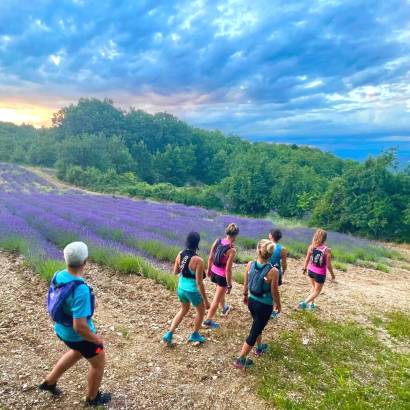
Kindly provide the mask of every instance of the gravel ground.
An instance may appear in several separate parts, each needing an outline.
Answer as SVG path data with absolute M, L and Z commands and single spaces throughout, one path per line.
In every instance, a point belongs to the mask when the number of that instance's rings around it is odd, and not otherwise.
M 234 309 L 228 318 L 221 320 L 222 328 L 216 332 L 204 331 L 209 341 L 202 347 L 189 346 L 186 342 L 194 315 L 194 311 L 183 323 L 176 336 L 177 346 L 172 349 L 165 348 L 159 341 L 178 308 L 177 298 L 173 293 L 145 278 L 120 275 L 95 265 L 89 265 L 86 275 L 97 295 L 96 325 L 106 342 L 107 368 L 102 388 L 113 393 L 114 398 L 109 407 L 115 409 L 266 409 L 266 404 L 255 395 L 256 376 L 249 372 L 239 372 L 232 367 L 232 363 L 249 329 L 250 317 L 241 301 L 242 289 L 238 284 L 229 299 Z M 87 362 L 81 361 L 64 375 L 59 384 L 65 393 L 58 399 L 52 399 L 45 393 L 38 392 L 36 386 L 65 350 L 64 346 L 55 336 L 44 308 L 44 301 L 47 285 L 28 269 L 21 258 L 7 253 L 0 252 L 0 370 L 0 409 L 82 409 L 85 388 Z M 341 320 L 348 318 L 367 324 L 370 316 L 397 309 L 410 311 L 410 272 L 397 267 L 388 274 L 362 268 L 350 267 L 348 273 L 338 272 L 338 282 L 325 284 L 324 292 L 318 300 L 318 314 L 328 319 Z M 291 260 L 289 271 L 282 289 L 283 314 L 268 325 L 265 333 L 266 339 L 274 339 L 280 331 L 297 325 L 290 317 L 295 305 L 310 290 L 307 281 L 300 273 L 302 262 Z M 212 285 L 206 284 L 211 294 L 213 290 Z

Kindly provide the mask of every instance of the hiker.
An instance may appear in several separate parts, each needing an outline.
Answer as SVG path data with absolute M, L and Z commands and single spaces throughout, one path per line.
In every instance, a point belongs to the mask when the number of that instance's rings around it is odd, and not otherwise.
M 269 239 L 273 242 L 275 246 L 274 251 L 269 261 L 270 263 L 278 269 L 279 273 L 279 286 L 282 286 L 283 277 L 285 274 L 287 267 L 287 253 L 286 248 L 279 243 L 282 237 L 282 232 L 278 229 L 272 229 L 269 233 Z
M 205 314 L 205 309 L 209 309 L 209 304 L 203 282 L 205 276 L 204 271 L 204 260 L 195 253 L 199 250 L 200 235 L 196 232 L 190 232 L 187 237 L 186 242 L 186 249 L 182 251 L 177 255 L 174 266 L 174 274 L 179 274 L 178 293 L 178 297 L 181 304 L 180 310 L 174 318 L 169 330 L 163 337 L 163 342 L 169 346 L 173 346 L 173 334 L 190 309 L 190 305 L 194 306 L 197 312 L 194 324 L 194 332 L 189 336 L 188 341 L 202 344 L 207 340 L 199 333 Z
M 232 287 L 232 266 L 236 254 L 236 250 L 234 247 L 234 243 L 239 233 L 239 229 L 234 223 L 230 223 L 225 230 L 226 236 L 222 239 L 218 239 L 213 243 L 208 260 L 208 276 L 210 276 L 212 282 L 216 284 L 216 291 L 210 308 L 208 312 L 207 317 L 203 324 L 204 327 L 212 329 L 216 329 L 221 326 L 213 320 L 214 319 L 219 305 L 221 309 L 221 316 L 227 316 L 231 309 L 230 305 L 225 303 L 225 294 L 230 294 Z
M 81 276 L 88 258 L 88 249 L 86 244 L 82 242 L 74 242 L 67 245 L 64 250 L 64 257 L 67 268 L 56 273 L 51 282 L 48 297 L 48 311 L 55 323 L 54 329 L 59 339 L 64 342 L 69 349 L 58 361 L 51 372 L 47 375 L 43 383 L 38 386 L 40 390 L 47 391 L 56 397 L 62 393 L 56 384 L 62 375 L 82 358 L 86 359 L 90 365 L 87 378 L 88 384 L 86 399 L 86 406 L 99 406 L 108 403 L 112 396 L 108 393 L 101 393 L 99 389 L 103 377 L 105 362 L 104 340 L 96 331 L 92 318 L 94 312 L 95 300 L 94 293 Z
M 257 259 L 248 263 L 246 270 L 244 281 L 244 303 L 247 304 L 253 320 L 249 335 L 243 345 L 239 357 L 234 361 L 234 366 L 239 369 L 249 368 L 253 365 L 253 361 L 247 357 L 251 350 L 256 345 L 255 355 L 260 356 L 266 352 L 268 347 L 267 344 L 262 343 L 262 332 L 269 320 L 273 311 L 273 307 L 274 303 L 278 314 L 281 310 L 281 303 L 278 284 L 278 280 L 279 274 L 278 269 L 272 266 L 269 261 L 273 253 L 275 245 L 270 240 L 262 239 L 257 246 Z
M 327 237 L 327 232 L 322 229 L 318 229 L 313 236 L 312 242 L 308 249 L 303 270 L 303 274 L 308 275 L 312 286 L 311 292 L 307 298 L 299 303 L 299 308 L 304 309 L 313 309 L 317 308 L 313 301 L 318 297 L 322 290 L 326 279 L 326 274 L 328 270 L 331 275 L 333 281 L 335 277 L 332 265 L 332 258 L 331 249 L 326 246 L 325 244 Z

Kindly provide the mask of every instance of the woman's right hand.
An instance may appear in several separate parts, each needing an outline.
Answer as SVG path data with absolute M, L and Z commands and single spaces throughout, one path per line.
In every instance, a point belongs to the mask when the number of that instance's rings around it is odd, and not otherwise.
M 303 275 L 306 276 L 307 272 L 307 270 L 308 269 L 304 268 L 302 270 Z
M 249 301 L 248 296 L 247 294 L 246 294 L 244 294 L 243 301 L 245 305 L 248 305 L 248 299 Z
M 97 334 L 95 334 L 95 344 L 103 346 L 104 345 L 104 341 L 101 335 Z

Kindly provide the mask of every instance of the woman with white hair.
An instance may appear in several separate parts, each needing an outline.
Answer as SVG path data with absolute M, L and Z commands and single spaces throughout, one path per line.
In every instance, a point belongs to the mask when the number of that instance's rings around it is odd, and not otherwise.
M 109 402 L 112 396 L 107 393 L 103 394 L 99 390 L 103 376 L 105 364 L 104 342 L 101 336 L 97 334 L 92 318 L 94 311 L 95 300 L 93 292 L 81 276 L 88 258 L 88 246 L 82 242 L 74 242 L 67 245 L 64 250 L 64 257 L 66 264 L 66 269 L 56 273 L 51 282 L 48 297 L 48 311 L 55 322 L 54 329 L 59 339 L 63 341 L 70 350 L 64 353 L 52 370 L 46 377 L 44 382 L 38 386 L 40 390 L 47 391 L 56 396 L 61 395 L 61 390 L 55 385 L 62 375 L 82 358 L 86 359 L 90 365 L 87 378 L 88 384 L 86 402 L 87 406 L 99 406 Z

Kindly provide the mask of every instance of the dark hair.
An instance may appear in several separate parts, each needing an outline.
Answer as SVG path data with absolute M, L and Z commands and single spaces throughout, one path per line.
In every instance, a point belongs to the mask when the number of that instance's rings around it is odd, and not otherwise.
M 200 234 L 197 232 L 190 232 L 187 237 L 186 240 L 186 247 L 191 250 L 196 251 L 198 248 L 199 250 Z
M 270 233 L 272 237 L 275 241 L 279 241 L 282 237 L 282 232 L 278 229 L 272 229 L 270 232 Z

